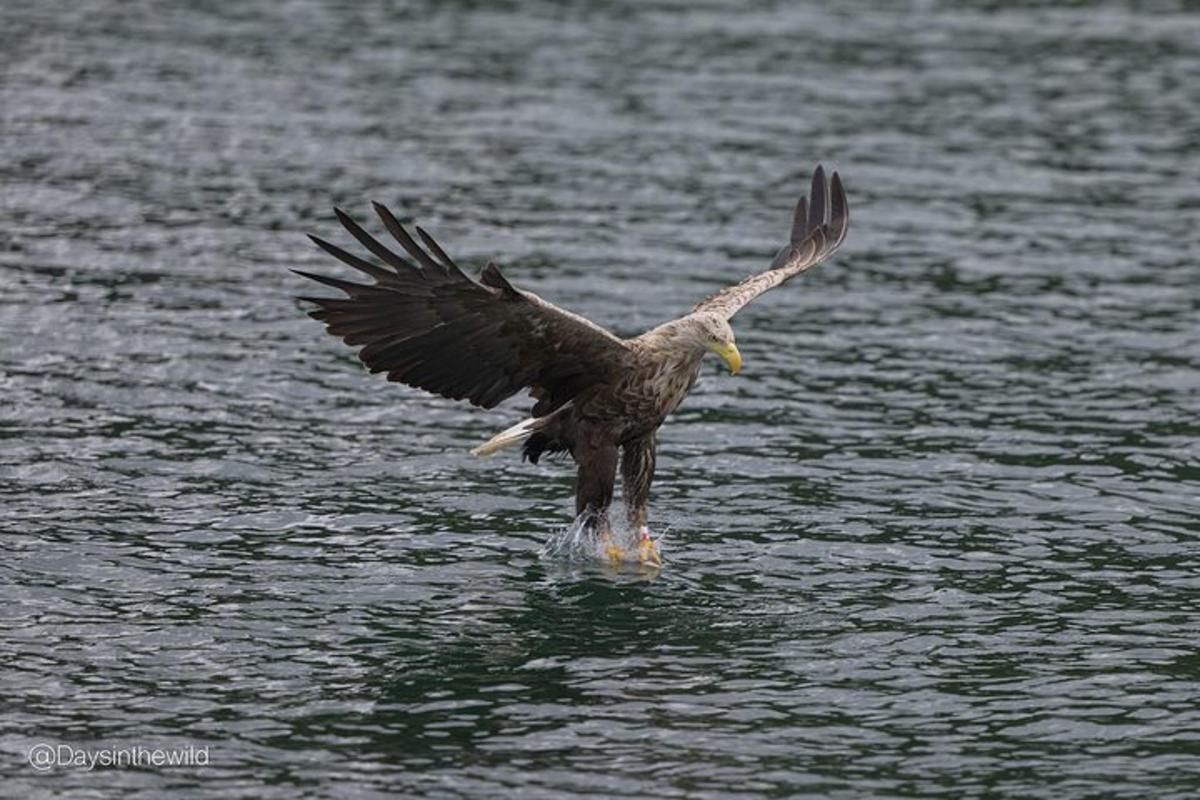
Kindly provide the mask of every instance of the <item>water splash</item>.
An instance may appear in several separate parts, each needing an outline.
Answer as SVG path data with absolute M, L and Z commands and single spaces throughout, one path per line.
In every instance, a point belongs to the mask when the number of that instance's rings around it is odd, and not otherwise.
M 641 530 L 622 524 L 614 525 L 602 535 L 599 515 L 586 510 L 574 519 L 570 525 L 552 535 L 542 548 L 541 555 L 544 559 L 569 562 L 593 562 L 645 564 L 652 567 L 657 565 L 647 561 L 647 551 Z M 660 551 L 661 538 L 651 540 L 653 553 L 657 555 Z

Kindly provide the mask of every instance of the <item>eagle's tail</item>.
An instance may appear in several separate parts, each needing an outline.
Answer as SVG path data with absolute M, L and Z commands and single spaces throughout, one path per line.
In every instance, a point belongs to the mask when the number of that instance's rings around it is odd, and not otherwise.
M 534 417 L 526 420 L 505 430 L 493 437 L 485 443 L 471 450 L 472 454 L 478 456 L 487 456 L 506 448 L 525 441 L 537 432 L 540 426 L 545 422 L 545 418 Z

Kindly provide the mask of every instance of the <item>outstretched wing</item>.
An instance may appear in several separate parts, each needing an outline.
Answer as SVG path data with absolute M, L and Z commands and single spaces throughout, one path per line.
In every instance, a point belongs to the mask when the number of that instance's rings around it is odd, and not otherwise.
M 718 313 L 730 318 L 754 298 L 815 266 L 836 251 L 846 237 L 849 221 L 847 198 L 838 172 L 833 172 L 831 182 L 827 182 L 823 167 L 818 165 L 813 176 L 810 198 L 800 198 L 795 211 L 790 242 L 781 249 L 767 271 L 751 276 L 736 284 L 707 297 L 695 306 L 693 311 Z
M 485 266 L 478 282 L 471 280 L 423 229 L 414 228 L 425 247 L 421 248 L 384 205 L 373 204 L 384 226 L 413 261 L 406 260 L 374 238 L 342 211 L 334 209 L 344 227 L 386 266 L 363 259 L 315 236 L 309 236 L 322 250 L 374 279 L 369 285 L 295 270 L 298 274 L 345 292 L 346 298 L 301 297 L 319 306 L 309 315 L 324 322 L 328 331 L 353 346 L 363 346 L 357 355 L 372 373 L 386 372 L 388 379 L 490 409 L 528 386 L 539 401 L 533 413 L 540 415 L 557 408 L 588 386 L 617 378 L 632 356 L 625 342 L 599 326 L 512 286 L 492 262 Z

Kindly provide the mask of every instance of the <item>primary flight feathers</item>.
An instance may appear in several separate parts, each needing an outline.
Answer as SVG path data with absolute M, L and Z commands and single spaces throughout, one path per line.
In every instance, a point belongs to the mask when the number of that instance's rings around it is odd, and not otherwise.
M 414 228 L 428 250 L 417 244 L 387 208 L 375 202 L 374 208 L 388 231 L 413 260 L 407 260 L 387 248 L 340 210 L 335 210 L 339 220 L 358 241 L 392 269 L 380 267 L 316 236 L 309 237 L 329 254 L 374 279 L 370 285 L 295 270 L 299 274 L 343 291 L 347 298 L 303 297 L 319 307 L 309 315 L 324 322 L 329 332 L 353 346 L 363 346 L 358 355 L 371 372 L 386 372 L 389 379 L 488 409 L 529 386 L 552 398 L 577 389 L 584 383 L 619 372 L 628 354 L 625 342 L 595 324 L 511 286 L 494 263 L 486 265 L 477 283 L 468 277 L 423 229 Z
M 768 270 L 751 276 L 704 299 L 694 307 L 693 311 L 714 311 L 730 318 L 753 299 L 824 260 L 838 249 L 845 238 L 849 223 L 849 212 L 844 188 L 837 172 L 833 172 L 831 182 L 827 182 L 823 167 L 819 165 L 814 172 L 810 196 L 799 199 L 794 213 L 790 241 L 777 254 Z

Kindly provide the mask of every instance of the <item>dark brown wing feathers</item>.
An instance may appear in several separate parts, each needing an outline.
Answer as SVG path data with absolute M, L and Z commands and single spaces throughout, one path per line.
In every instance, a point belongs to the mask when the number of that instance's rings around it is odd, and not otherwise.
M 329 332 L 353 346 L 362 346 L 358 357 L 373 372 L 387 372 L 388 379 L 488 408 L 529 387 L 539 399 L 534 413 L 546 414 L 596 382 L 612 380 L 623 372 L 631 353 L 621 340 L 590 322 L 513 287 L 494 264 L 488 263 L 479 282 L 471 281 L 425 230 L 416 229 L 424 248 L 413 239 L 386 206 L 376 203 L 375 209 L 384 226 L 412 261 L 390 250 L 339 209 L 336 216 L 356 240 L 391 269 L 366 260 L 317 237 L 309 237 L 327 253 L 371 278 L 373 283 L 359 283 L 297 270 L 298 274 L 346 293 L 344 298 L 302 297 L 318 306 L 309 315 L 324 322 Z
M 749 277 L 706 298 L 695 306 L 694 311 L 720 313 L 729 318 L 757 296 L 804 272 L 833 254 L 844 241 L 849 226 L 849 211 L 843 184 L 836 171 L 828 181 L 823 167 L 818 166 L 814 172 L 810 194 L 800 199 L 794 212 L 790 240 L 778 253 L 767 271 Z

